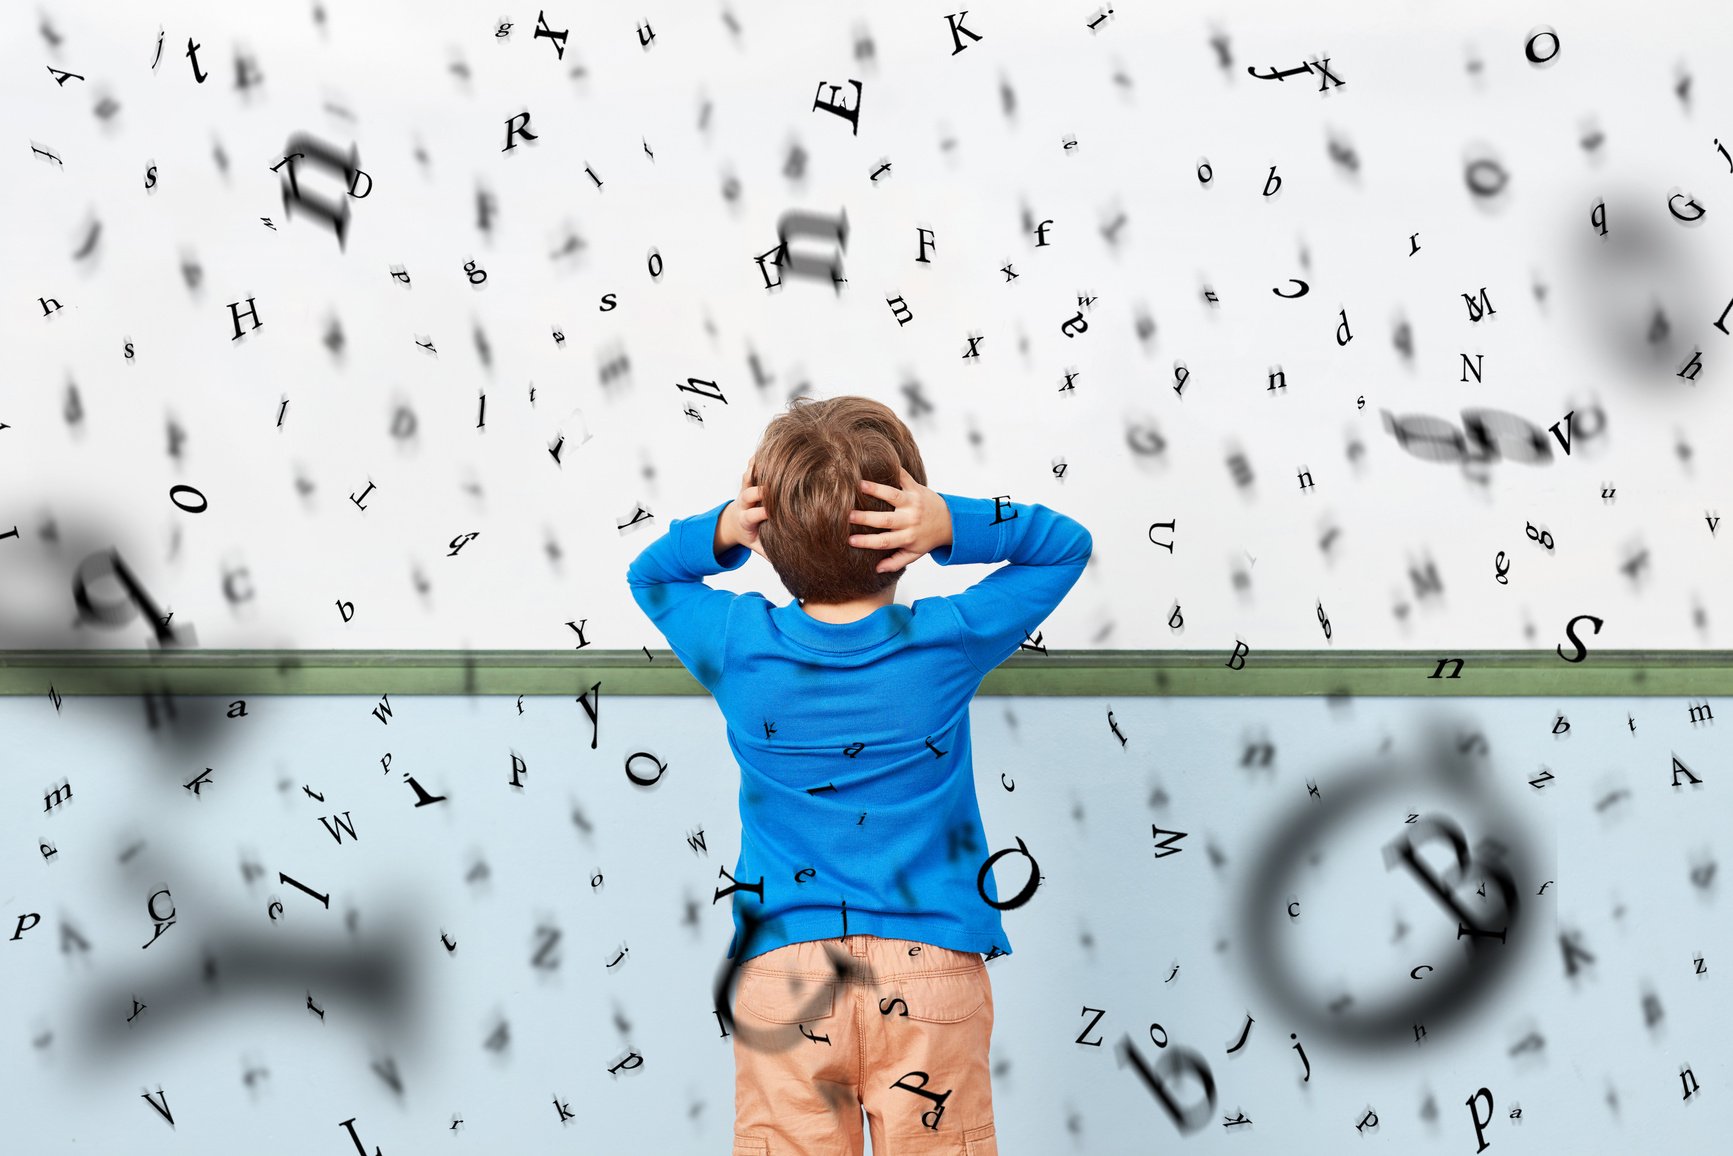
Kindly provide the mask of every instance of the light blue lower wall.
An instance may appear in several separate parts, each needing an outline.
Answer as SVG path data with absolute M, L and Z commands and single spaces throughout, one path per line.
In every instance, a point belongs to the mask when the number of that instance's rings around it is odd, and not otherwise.
M 977 698 L 973 760 L 991 852 L 1025 840 L 1045 879 L 1032 901 L 1003 915 L 1016 954 L 992 961 L 996 1119 L 1001 1153 L 1286 1152 L 1475 1152 L 1469 1099 L 1483 1086 L 1492 1096 L 1492 1152 L 1708 1151 L 1729 1125 L 1732 943 L 1719 864 L 1729 848 L 1728 744 L 1676 699 L 1287 699 Z M 349 1117 L 370 1152 L 727 1152 L 733 1104 L 733 1056 L 711 1007 L 731 919 L 710 897 L 738 853 L 737 774 L 709 698 L 604 697 L 596 750 L 589 717 L 571 697 L 462 697 L 394 697 L 382 723 L 373 697 L 250 697 L 243 717 L 227 718 L 228 699 L 181 699 L 153 733 L 139 698 L 0 699 L 5 771 L 0 790 L 0 1047 L 9 1102 L 6 1149 L 23 1152 L 350 1153 Z M 1505 843 L 1519 900 L 1505 943 L 1467 952 L 1454 915 L 1384 848 L 1434 815 Z M 1207 1125 L 1183 1136 L 1123 1054 L 1127 1037 L 1152 1068 L 1187 1047 L 1209 1065 L 1217 1094 Z M 1490 929 L 1501 918 L 1483 847 L 1451 893 Z M 1372 1046 L 1347 1046 L 1329 1029 L 1382 1001 L 1401 1028 Z M 1417 1042 L 1406 1009 L 1473 967 L 1468 1010 L 1432 1009 Z M 1284 1004 L 1248 958 L 1247 915 L 1266 921 Z M 624 760 L 645 749 L 668 767 L 656 787 L 633 786 Z M 1001 897 L 1021 889 L 1028 864 L 1012 854 L 995 865 Z M 1417 856 L 1443 877 L 1452 865 L 1445 841 L 1417 842 Z M 1563 933 L 1594 958 L 1567 979 Z M 336 841 L 318 818 L 345 815 L 357 836 Z M 1151 824 L 1187 835 L 1159 858 Z M 153 943 L 152 893 L 175 918 Z M 448 801 L 418 809 L 407 776 Z M 1202 1097 L 1189 1075 L 1171 1088 L 1182 1107 Z M 163 1090 L 172 1127 L 141 1096 Z M 1287 859 L 1254 886 L 1260 855 Z M 1246 749 L 1266 739 L 1275 749 L 1267 767 Z M 389 1056 L 401 1096 L 372 1067 Z M 278 874 L 329 895 L 329 909 Z M 1685 1066 L 1703 1090 L 1684 1098 Z M 643 1066 L 608 1072 L 635 1051 Z M 486 1046 L 502 1021 L 510 1042 Z

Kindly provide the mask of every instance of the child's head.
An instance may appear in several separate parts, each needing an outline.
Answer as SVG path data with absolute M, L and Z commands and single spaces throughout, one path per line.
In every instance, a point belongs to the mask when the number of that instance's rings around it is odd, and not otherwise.
M 926 475 L 919 450 L 909 430 L 891 409 L 879 402 L 857 395 L 818 400 L 802 396 L 790 401 L 788 411 L 769 422 L 753 458 L 753 484 L 761 486 L 768 519 L 759 529 L 759 543 L 787 589 L 799 600 L 828 604 L 869 597 L 895 584 L 901 572 L 879 573 L 874 568 L 893 551 L 849 545 L 848 536 L 883 532 L 878 528 L 848 521 L 851 510 L 888 511 L 894 506 L 859 489 L 861 478 L 901 489 L 901 468 L 926 486 Z

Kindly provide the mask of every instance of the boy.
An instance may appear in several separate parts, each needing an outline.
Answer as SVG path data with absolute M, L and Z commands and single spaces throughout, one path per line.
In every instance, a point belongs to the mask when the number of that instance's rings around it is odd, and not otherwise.
M 982 956 L 1009 955 L 974 786 L 968 706 L 984 675 L 1020 647 L 1077 581 L 1092 551 L 1092 535 L 1076 521 L 1040 505 L 940 494 L 926 487 L 920 451 L 894 411 L 865 397 L 799 398 L 768 425 L 734 499 L 700 515 L 675 520 L 627 568 L 632 595 L 722 711 L 740 773 L 741 853 L 731 877 L 736 933 L 727 955 L 738 962 L 734 1155 L 862 1154 L 864 1107 L 876 1156 L 942 1152 L 996 1156 L 988 1060 L 994 1004 Z M 901 570 L 924 554 L 940 564 L 1009 562 L 960 595 L 894 602 Z M 767 558 L 794 599 L 778 607 L 761 595 L 711 589 L 703 578 L 742 566 L 752 552 Z

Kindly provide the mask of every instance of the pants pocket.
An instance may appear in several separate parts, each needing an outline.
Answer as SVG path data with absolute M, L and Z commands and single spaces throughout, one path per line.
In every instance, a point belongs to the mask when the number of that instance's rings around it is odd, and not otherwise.
M 990 1123 L 980 1127 L 965 1131 L 963 1135 L 965 1152 L 966 1156 L 998 1156 L 994 1125 Z
M 956 1024 L 968 1019 L 982 1009 L 986 1002 L 990 981 L 983 966 L 978 963 L 973 970 L 928 974 L 905 975 L 898 980 L 886 981 L 884 990 L 896 989 L 904 1001 L 907 1018 L 937 1024 Z
M 811 1023 L 828 1020 L 833 1014 L 837 984 L 808 977 L 778 973 L 764 973 L 742 969 L 737 978 L 736 1004 L 761 1019 L 778 1024 Z
M 731 1156 L 768 1156 L 769 1148 L 767 1140 L 742 1135 L 734 1132 Z

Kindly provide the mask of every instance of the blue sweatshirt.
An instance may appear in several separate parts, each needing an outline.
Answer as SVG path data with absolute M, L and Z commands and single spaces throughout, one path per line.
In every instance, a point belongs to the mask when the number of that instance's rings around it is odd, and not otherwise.
M 793 599 L 778 607 L 757 592 L 738 594 L 708 587 L 705 576 L 737 569 L 753 555 L 745 545 L 714 555 L 715 526 L 727 504 L 675 521 L 628 566 L 627 580 L 635 600 L 721 709 L 740 776 L 741 851 L 732 875 L 735 931 L 727 955 L 733 960 L 748 931 L 743 914 L 757 924 L 746 959 L 790 943 L 864 933 L 996 956 L 1012 953 L 998 910 L 994 873 L 1007 870 L 1021 892 L 1031 864 L 1011 843 L 977 890 L 977 878 L 990 853 L 975 792 L 968 709 L 982 678 L 1031 636 L 1080 577 L 1092 550 L 1092 536 L 1079 522 L 1041 505 L 940 494 L 951 514 L 953 542 L 926 555 L 939 565 L 1008 562 L 959 595 L 881 606 L 860 620 L 839 624 L 815 620 Z

